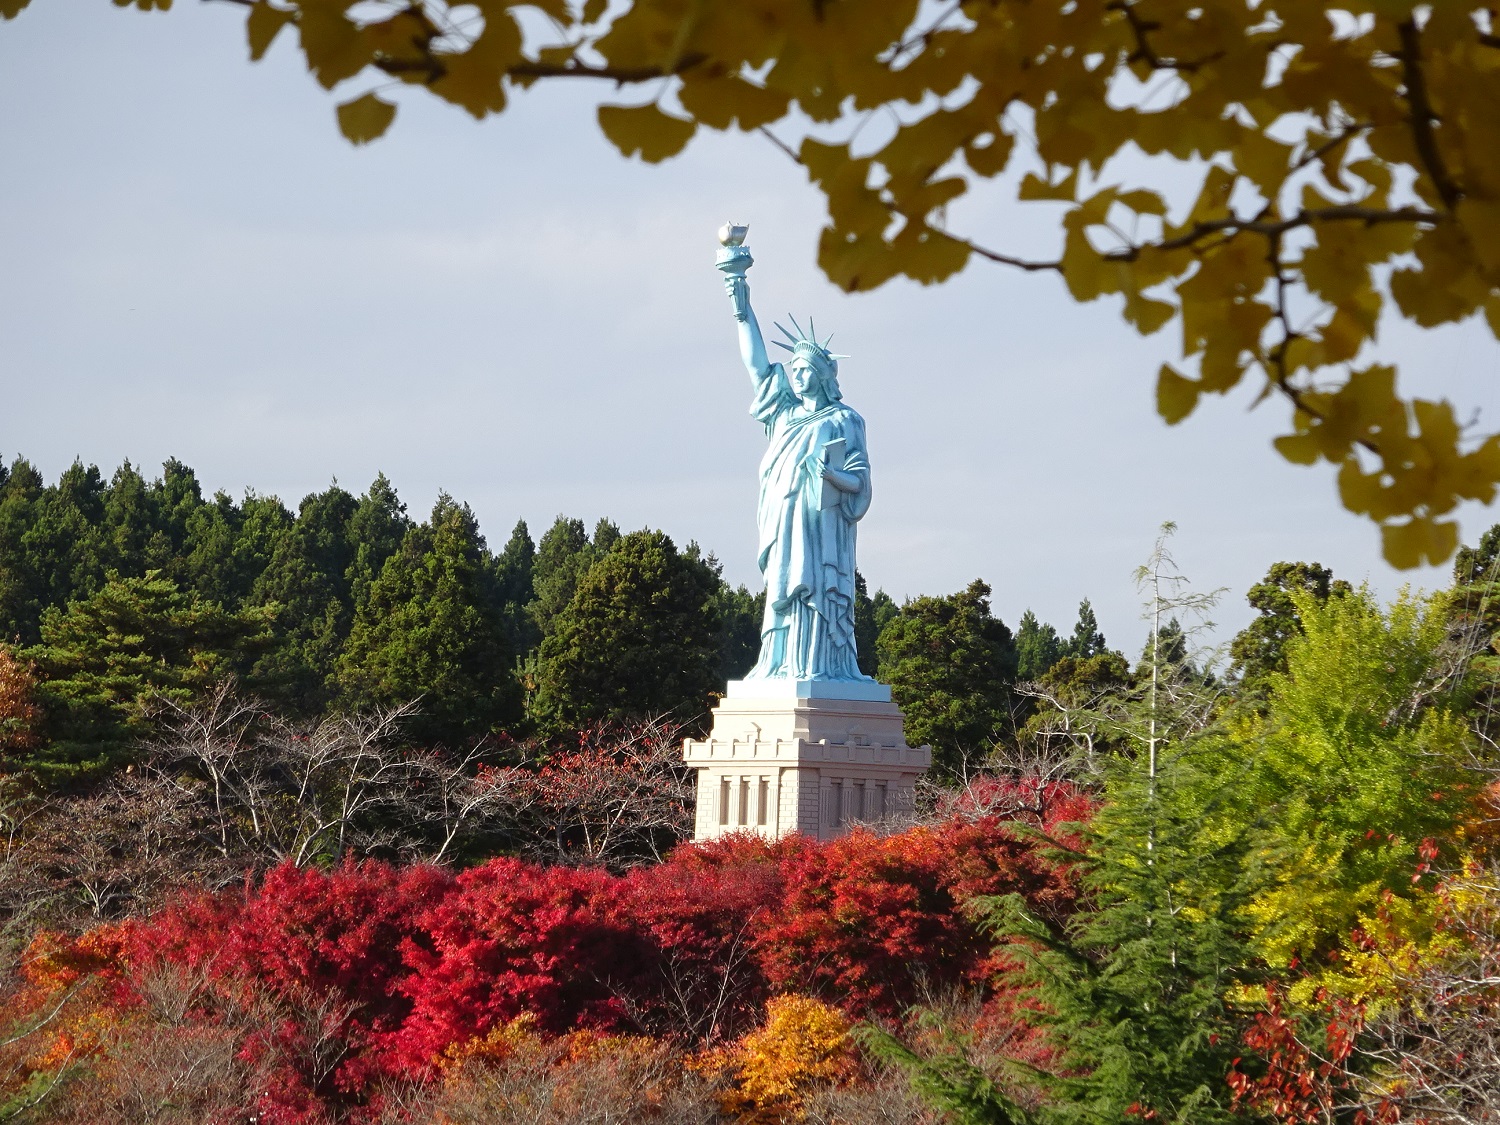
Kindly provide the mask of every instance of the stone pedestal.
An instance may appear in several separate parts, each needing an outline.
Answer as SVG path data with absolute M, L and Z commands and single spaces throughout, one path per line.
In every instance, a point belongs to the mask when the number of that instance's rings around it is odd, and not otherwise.
M 824 840 L 838 835 L 855 825 L 898 820 L 911 812 L 915 780 L 931 763 L 931 747 L 912 748 L 905 743 L 902 711 L 891 701 L 890 688 L 882 684 L 781 680 L 730 681 L 726 695 L 713 712 L 714 725 L 707 741 L 686 740 L 683 760 L 698 773 L 694 839 L 703 840 L 745 830 L 776 838 L 796 831 Z

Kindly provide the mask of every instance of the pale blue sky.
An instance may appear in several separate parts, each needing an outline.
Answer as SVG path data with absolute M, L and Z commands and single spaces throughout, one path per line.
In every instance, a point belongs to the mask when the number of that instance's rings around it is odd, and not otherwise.
M 717 552 L 730 579 L 754 584 L 754 477 L 763 439 L 751 419 L 726 299 L 713 265 L 715 228 L 730 216 L 752 222 L 752 294 L 763 320 L 808 313 L 837 337 L 845 399 L 868 419 L 876 499 L 860 533 L 861 570 L 895 596 L 950 592 L 981 576 L 993 585 L 995 610 L 1012 626 L 1028 605 L 1066 631 L 1082 596 L 1092 597 L 1107 636 L 1133 652 L 1144 634 L 1130 577 L 1164 519 L 1178 521 L 1178 561 L 1199 586 L 1232 589 L 1218 617 L 1228 631 L 1250 617 L 1241 594 L 1276 559 L 1316 560 L 1390 594 L 1406 579 L 1435 585 L 1445 574 L 1398 575 L 1381 562 L 1374 527 L 1338 507 L 1331 471 L 1288 466 L 1268 446 L 1286 419 L 1277 402 L 1248 414 L 1249 395 L 1206 403 L 1188 423 L 1169 430 L 1153 413 L 1154 370 L 1175 355 L 1170 332 L 1143 341 L 1124 325 L 1111 301 L 1075 306 L 1057 281 L 979 264 L 935 289 L 900 283 L 855 298 L 838 293 L 813 264 L 823 205 L 800 171 L 759 138 L 705 136 L 662 167 L 623 161 L 596 131 L 590 106 L 605 90 L 577 88 L 523 95 L 506 116 L 480 124 L 431 98 L 407 98 L 388 138 L 355 150 L 336 134 L 332 100 L 304 72 L 288 41 L 249 65 L 238 6 L 184 3 L 169 14 L 117 10 L 102 0 L 38 0 L 0 33 L 0 455 L 27 454 L 51 479 L 77 456 L 108 471 L 126 457 L 153 470 L 169 455 L 193 465 L 209 488 L 278 494 L 289 505 L 335 478 L 357 493 L 382 469 L 420 517 L 441 488 L 470 503 L 497 546 L 519 515 L 540 535 L 557 513 L 658 527 Z M 1406 384 L 1495 414 L 1498 346 L 1473 323 L 1439 333 L 1387 330 L 1384 354 L 1402 363 Z M 1052 232 L 1045 216 L 988 196 L 954 217 L 982 226 L 991 242 L 1045 250 Z M 1496 516 L 1472 507 L 1463 525 L 1471 542 Z

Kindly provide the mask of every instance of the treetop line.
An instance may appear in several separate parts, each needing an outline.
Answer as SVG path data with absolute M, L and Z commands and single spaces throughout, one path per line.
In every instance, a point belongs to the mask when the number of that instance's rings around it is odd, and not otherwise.
M 536 541 L 521 520 L 499 552 L 490 551 L 469 508 L 444 494 L 424 522 L 414 521 L 383 474 L 360 497 L 336 486 L 303 498 L 295 515 L 273 496 L 205 497 L 192 469 L 171 459 L 151 482 L 127 462 L 107 482 L 97 468 L 76 463 L 51 485 L 22 457 L 0 468 L 0 629 L 15 668 L 31 668 L 39 718 L 0 729 L 5 760 L 53 786 L 87 782 L 127 763 L 156 726 L 159 706 L 192 700 L 228 675 L 283 715 L 313 719 L 332 710 L 421 705 L 402 722 L 412 740 L 457 747 L 502 731 L 561 731 L 592 722 L 669 715 L 696 724 L 727 681 L 751 671 L 760 648 L 764 595 L 725 583 L 718 562 L 693 543 L 680 550 L 662 531 L 623 533 L 605 518 L 590 533 L 580 520 L 561 517 Z M 1015 631 L 993 615 L 983 581 L 946 597 L 918 597 L 900 605 L 856 574 L 854 624 L 860 669 L 893 685 L 916 744 L 933 744 L 941 767 L 952 768 L 1017 718 L 1013 684 L 1040 679 L 1070 659 L 1115 661 L 1111 675 L 1124 676 L 1126 660 L 1110 651 L 1087 599 L 1069 637 L 1026 612 Z
M 1292 463 L 1334 465 L 1341 504 L 1380 526 L 1384 556 L 1397 568 L 1446 561 L 1459 545 L 1453 510 L 1464 500 L 1492 501 L 1500 475 L 1500 438 L 1461 424 L 1453 404 L 1398 392 L 1395 368 L 1381 361 L 1376 329 L 1385 314 L 1428 328 L 1483 316 L 1500 336 L 1500 98 L 1500 30 L 1483 4 L 1350 0 L 1334 5 L 1236 0 L 1075 0 L 1057 5 L 1001 0 L 859 4 L 849 0 L 780 0 L 683 6 L 678 0 L 525 0 L 450 4 L 443 0 L 231 0 L 244 7 L 251 60 L 285 40 L 325 89 L 365 88 L 337 106 L 338 128 L 355 145 L 378 139 L 396 119 L 392 88 L 424 90 L 481 118 L 506 111 L 514 93 L 544 82 L 587 79 L 609 83 L 624 101 L 597 106 L 598 126 L 622 154 L 657 163 L 679 153 L 700 129 L 755 133 L 802 166 L 828 205 L 817 260 L 830 279 L 851 293 L 903 276 L 927 284 L 945 281 L 974 258 L 1060 277 L 1075 300 L 1118 298 L 1125 322 L 1144 335 L 1179 326 L 1179 354 L 1157 372 L 1156 409 L 1170 425 L 1186 419 L 1204 394 L 1226 394 L 1249 378 L 1290 413 L 1276 450 Z M 1061 214 L 1059 255 L 1035 261 L 981 244 L 948 224 L 948 205 L 997 177 L 1016 198 Z M 1170 207 L 1168 185 L 1188 171 L 1198 187 L 1186 208 Z M 0 0 L 0 18 L 16 18 L 31 0 Z M 170 9 L 171 0 L 132 0 L 141 11 Z

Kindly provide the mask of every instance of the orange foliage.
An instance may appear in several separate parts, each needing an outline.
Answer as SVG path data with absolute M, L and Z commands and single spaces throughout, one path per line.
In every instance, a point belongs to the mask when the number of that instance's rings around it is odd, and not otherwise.
M 840 1010 L 815 999 L 796 995 L 781 995 L 767 1002 L 765 1023 L 728 1048 L 705 1053 L 695 1064 L 699 1069 L 728 1073 L 733 1083 L 721 1095 L 721 1108 L 747 1122 L 765 1123 L 803 1120 L 803 1100 L 817 1088 L 846 1085 L 858 1076 L 858 1055 L 849 1034 L 852 1024 Z
M 35 699 L 36 679 L 33 667 L 19 660 L 7 646 L 0 645 L 0 756 L 24 753 L 34 748 L 38 741 L 36 730 L 44 714 Z

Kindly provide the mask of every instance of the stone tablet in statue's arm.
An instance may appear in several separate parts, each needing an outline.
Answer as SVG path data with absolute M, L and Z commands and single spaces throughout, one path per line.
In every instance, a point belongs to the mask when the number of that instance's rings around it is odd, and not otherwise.
M 838 438 L 824 444 L 821 451 L 821 461 L 826 470 L 821 481 L 821 490 L 820 509 L 827 509 L 835 507 L 839 504 L 843 491 L 828 476 L 826 469 L 842 470 L 847 454 L 846 439 Z
M 847 446 L 844 438 L 838 438 L 826 443 L 822 449 L 822 460 L 825 468 L 841 472 L 847 458 Z M 821 482 L 821 492 L 820 509 L 829 509 L 838 505 L 845 490 L 841 488 L 825 474 Z

